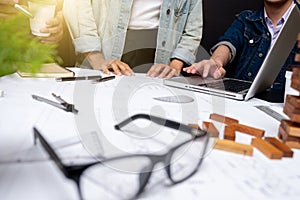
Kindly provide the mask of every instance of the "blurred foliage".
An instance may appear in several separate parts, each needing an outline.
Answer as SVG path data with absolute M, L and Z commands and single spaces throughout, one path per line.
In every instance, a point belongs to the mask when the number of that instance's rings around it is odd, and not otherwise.
M 36 72 L 40 68 L 42 64 L 55 62 L 55 60 L 60 60 L 57 55 L 56 49 L 56 45 L 50 44 L 41 43 L 38 38 L 35 37 L 31 34 L 29 26 L 28 19 L 22 15 L 20 15 L 7 19 L 1 19 L 0 22 L 0 76 L 1 76 L 13 73 L 19 70 L 23 71 Z

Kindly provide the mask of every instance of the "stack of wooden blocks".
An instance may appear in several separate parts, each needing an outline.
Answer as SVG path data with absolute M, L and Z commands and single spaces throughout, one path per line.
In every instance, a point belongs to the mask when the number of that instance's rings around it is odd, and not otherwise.
M 289 116 L 290 120 L 282 120 L 279 129 L 278 137 L 287 145 L 292 148 L 295 148 L 300 149 L 300 96 L 291 95 L 287 95 L 286 97 L 286 101 L 283 110 L 286 115 Z M 292 71 L 293 69 L 293 72 L 291 80 L 291 87 L 300 92 L 300 66 L 293 66 Z M 299 53 L 295 55 L 295 60 L 296 62 L 300 62 L 300 55 Z M 300 32 L 298 35 L 298 46 L 300 49 Z
M 261 129 L 242 124 L 238 122 L 238 120 L 216 114 L 211 114 L 210 117 L 211 120 L 218 121 L 226 124 L 224 131 L 224 140 L 217 139 L 214 147 L 216 149 L 223 150 L 246 155 L 252 155 L 253 151 L 253 146 L 260 151 L 266 156 L 271 159 L 280 159 L 283 157 L 293 157 L 293 152 L 288 146 L 284 144 L 275 137 L 264 137 L 265 131 Z M 253 136 L 252 141 L 251 139 L 251 144 L 247 145 L 248 144 L 240 144 L 235 141 L 236 137 L 236 132 L 247 134 Z M 208 132 L 211 131 L 207 128 Z M 239 151 L 236 150 L 239 149 Z
M 209 118 L 213 121 L 219 122 L 225 124 L 224 130 L 223 139 L 219 137 L 219 133 L 217 129 L 212 122 L 202 122 L 202 129 L 208 132 L 210 137 L 215 137 L 214 149 L 236 153 L 251 156 L 253 155 L 253 147 L 257 148 L 260 151 L 266 156 L 271 159 L 280 159 L 283 157 L 293 157 L 293 152 L 289 147 L 274 137 L 264 137 L 264 130 L 249 126 L 241 123 L 236 119 L 214 113 L 212 113 Z M 236 142 L 236 132 L 238 132 L 252 136 L 251 144 L 244 144 Z M 189 124 L 196 128 L 200 129 L 200 127 L 196 124 Z

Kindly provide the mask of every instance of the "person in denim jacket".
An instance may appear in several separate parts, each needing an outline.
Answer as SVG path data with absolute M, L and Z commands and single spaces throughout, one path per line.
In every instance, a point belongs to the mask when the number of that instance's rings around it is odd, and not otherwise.
M 264 0 L 264 7 L 258 10 L 247 10 L 240 13 L 236 18 L 232 24 L 223 35 L 219 38 L 219 42 L 211 49 L 213 53 L 210 59 L 201 61 L 183 69 L 186 73 L 199 74 L 206 78 L 209 75 L 217 79 L 225 76 L 245 80 L 253 81 L 259 70 L 270 48 L 274 43 L 282 25 L 294 4 L 299 8 L 299 4 L 297 1 L 289 0 Z M 294 60 L 295 54 L 300 52 L 296 45 L 295 45 L 276 79 L 273 84 L 272 88 L 276 90 L 281 90 L 284 88 L 285 78 L 285 73 L 287 66 L 296 64 Z
M 84 61 L 88 60 L 91 67 L 109 74 L 111 69 L 116 75 L 132 75 L 134 74 L 130 66 L 121 60 L 126 42 L 126 36 L 134 17 L 132 14 L 132 8 L 139 3 L 139 7 L 134 9 L 138 13 L 140 9 L 144 9 L 156 6 L 150 13 L 156 12 L 157 16 L 153 19 L 157 26 L 143 28 L 147 30 L 152 28 L 157 29 L 157 35 L 155 35 L 155 55 L 152 62 L 153 66 L 150 69 L 147 74 L 152 77 L 171 77 L 179 74 L 183 66 L 188 66 L 195 62 L 195 57 L 202 35 L 202 0 L 158 0 L 152 1 L 130 0 L 95 0 L 91 1 L 83 0 L 65 0 L 64 15 L 71 31 L 76 52 L 79 55 L 84 55 Z M 141 12 L 139 18 L 140 19 L 146 18 L 147 23 L 147 16 Z

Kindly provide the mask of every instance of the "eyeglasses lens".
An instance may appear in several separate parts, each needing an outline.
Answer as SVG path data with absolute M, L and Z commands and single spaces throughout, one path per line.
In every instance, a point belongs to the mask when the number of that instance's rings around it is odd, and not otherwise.
M 143 185 L 152 169 L 152 164 L 151 160 L 147 157 L 139 156 L 134 157 L 129 157 L 116 159 L 102 163 L 97 164 L 92 166 L 85 170 L 81 178 L 80 183 L 81 190 L 83 199 L 130 199 L 134 197 L 137 193 L 142 185 Z

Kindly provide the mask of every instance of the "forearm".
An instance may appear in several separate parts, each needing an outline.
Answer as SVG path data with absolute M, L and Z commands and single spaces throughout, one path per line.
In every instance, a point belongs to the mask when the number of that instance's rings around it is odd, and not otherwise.
M 220 68 L 225 66 L 230 62 L 231 58 L 231 53 L 229 48 L 225 45 L 222 45 L 218 46 L 216 50 L 213 53 L 211 57 L 211 59 L 215 61 L 217 65 L 218 68 Z
M 101 64 L 102 62 L 103 64 L 105 60 L 103 56 L 100 52 L 85 52 L 87 53 L 83 53 L 83 54 L 93 69 L 99 70 L 102 69 Z
M 178 59 L 173 59 L 170 64 L 170 67 L 174 68 L 178 73 L 180 73 L 183 66 L 184 66 L 184 62 Z

